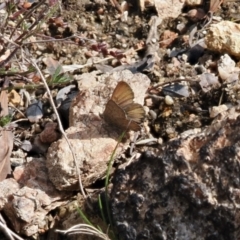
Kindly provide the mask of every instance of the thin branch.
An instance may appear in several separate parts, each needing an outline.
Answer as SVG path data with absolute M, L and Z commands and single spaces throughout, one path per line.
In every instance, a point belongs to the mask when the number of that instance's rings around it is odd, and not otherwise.
M 50 101 L 51 105 L 53 108 L 54 112 L 56 115 L 59 127 L 60 132 L 61 132 L 69 146 L 71 152 L 75 163 L 76 168 L 76 172 L 78 176 L 79 181 L 79 185 L 80 189 L 81 192 L 84 197 L 84 198 L 88 198 L 87 197 L 84 192 L 83 188 L 82 183 L 80 172 L 77 162 L 77 160 L 74 153 L 71 145 L 67 136 L 64 131 L 58 112 L 53 99 L 49 88 L 45 78 L 42 73 L 37 64 L 35 61 L 36 60 L 31 59 L 29 62 L 31 61 L 32 65 L 35 67 L 39 74 L 43 82 L 49 96 Z M 28 61 L 27 58 L 26 60 Z
M 151 87 L 151 89 L 149 90 L 156 89 L 165 85 L 166 85 L 178 82 L 185 82 L 183 81 L 188 82 L 199 82 L 199 79 L 187 78 L 183 79 L 181 78 L 177 78 L 179 79 L 175 79 L 161 83 L 154 85 L 156 86 Z
M 44 2 L 47 0 L 43 0 L 38 3 L 24 15 L 24 16 L 17 24 L 12 32 L 10 36 L 10 40 L 12 38 L 15 32 L 24 20 L 28 19 L 28 17 L 30 17 L 32 13 L 42 5 L 46 3 Z
M 24 45 L 36 43 L 40 43 L 53 42 L 53 41 L 56 42 L 60 42 L 65 41 L 71 39 L 77 38 L 81 40 L 83 40 L 89 42 L 95 43 L 97 41 L 90 39 L 78 36 L 74 34 L 74 35 L 64 38 L 58 39 L 47 36 L 44 36 L 40 35 L 40 37 L 47 38 L 49 39 L 44 40 L 40 40 L 28 42 L 23 43 L 22 45 Z M 70 43 L 78 45 L 76 44 L 78 43 L 72 42 L 67 42 Z M 38 34 L 35 36 L 39 36 Z
M 1 214 L 0 215 L 0 229 L 5 233 L 6 237 L 7 237 L 11 240 L 14 240 L 13 235 L 16 239 L 21 240 L 25 240 L 23 239 L 16 234 L 10 229 L 9 229 L 4 220 Z

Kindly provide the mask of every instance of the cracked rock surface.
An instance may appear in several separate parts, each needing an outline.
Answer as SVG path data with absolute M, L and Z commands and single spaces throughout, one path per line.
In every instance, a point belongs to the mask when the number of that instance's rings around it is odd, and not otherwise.
M 239 229 L 240 187 L 239 163 L 240 157 L 240 126 L 239 110 L 233 107 L 227 111 L 220 113 L 214 120 L 212 125 L 201 132 L 193 131 L 169 142 L 157 151 L 144 153 L 140 158 L 125 168 L 119 169 L 114 178 L 111 196 L 113 217 L 121 239 L 129 240 L 140 239 L 176 239 L 180 240 L 191 239 L 240 239 Z

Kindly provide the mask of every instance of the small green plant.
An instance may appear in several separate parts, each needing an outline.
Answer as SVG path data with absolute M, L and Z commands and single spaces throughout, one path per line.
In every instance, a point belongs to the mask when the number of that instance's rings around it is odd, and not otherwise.
M 12 119 L 12 116 L 11 115 L 7 115 L 0 118 L 0 126 L 3 127 L 10 123 Z
M 59 65 L 56 69 L 52 76 L 51 77 L 49 84 L 50 82 L 50 84 L 54 84 L 65 83 L 70 81 L 70 76 L 69 76 L 66 74 L 62 73 L 62 67 Z

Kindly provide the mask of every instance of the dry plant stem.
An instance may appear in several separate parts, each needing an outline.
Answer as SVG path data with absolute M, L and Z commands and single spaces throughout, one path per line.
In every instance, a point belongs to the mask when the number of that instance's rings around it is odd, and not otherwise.
M 1 62 L 0 63 L 0 67 L 4 66 L 6 63 L 10 61 L 10 60 L 16 53 L 19 48 L 20 47 L 16 47 L 6 59 Z
M 67 230 L 56 230 L 56 232 L 60 232 L 66 234 L 84 234 L 89 235 L 96 236 L 102 239 L 109 240 L 110 240 L 107 235 L 103 233 L 94 227 L 90 225 L 84 224 L 79 224 L 72 227 Z
M 6 237 L 11 240 L 15 240 L 14 239 L 11 234 L 7 226 L 1 222 L 0 223 L 0 228 L 1 232 L 3 232 Z
M 1 72 L 0 70 L 0 76 L 17 76 L 15 75 L 23 76 L 33 72 L 33 70 L 28 70 L 30 71 L 20 72 L 19 73 L 8 71 L 3 71 Z M 35 87 L 37 86 L 36 84 Z
M 162 20 L 161 18 L 154 16 L 153 16 L 150 21 L 149 26 L 150 24 L 150 28 L 146 42 L 147 48 L 145 55 L 145 56 L 153 54 L 151 55 L 154 55 L 155 54 L 159 47 L 159 43 L 158 45 L 159 39 L 159 34 L 157 29 L 159 24 L 161 24 Z
M 183 81 L 190 82 L 197 82 L 201 81 L 199 79 L 195 79 L 189 78 L 184 79 L 178 78 L 180 79 L 176 79 L 169 81 L 157 84 L 154 86 L 150 88 L 152 89 L 156 89 L 165 85 L 174 83 L 179 82 L 185 82 Z
M 38 25 L 41 20 L 43 20 L 48 9 L 48 5 L 46 4 L 46 0 L 42 0 L 35 6 L 30 10 L 26 12 L 26 13 L 21 20 L 17 23 L 10 36 L 9 39 L 13 39 L 11 38 L 13 37 L 15 32 L 16 32 L 23 22 L 25 20 L 31 17 L 34 11 L 38 9 L 41 5 L 45 5 L 45 8 L 39 13 L 38 17 L 31 25 L 28 29 L 22 32 L 18 38 L 14 40 L 15 49 L 13 49 L 9 56 L 4 60 L 0 62 L 0 67 L 4 66 L 4 65 L 10 61 L 10 60 L 16 53 L 22 45 L 22 42 L 34 34 L 34 32 L 38 31 L 38 29 L 37 27 L 34 31 L 33 29 Z M 10 43 L 13 44 L 10 40 L 6 42 L 8 42 L 9 43 L 4 45 L 0 53 L 0 55 L 3 55 L 5 53 L 6 49 L 7 49 L 11 48 L 9 46 Z
M 224 92 L 225 91 L 222 91 L 218 104 L 219 107 L 222 103 Z
M 46 0 L 43 0 L 41 1 L 30 10 L 28 12 L 17 24 L 10 36 L 10 40 L 11 39 L 13 35 L 22 22 L 28 18 L 29 17 L 30 17 L 33 12 L 39 7 L 40 7 L 43 3 L 44 5 Z
M 29 119 L 27 118 L 21 118 L 23 119 L 19 119 L 15 121 L 10 122 L 14 124 L 16 123 L 25 121 L 29 121 Z
M 8 228 L 1 214 L 0 215 L 0 230 L 5 233 L 6 237 L 11 240 L 17 239 L 20 240 L 24 240 Z M 12 237 L 14 236 L 14 238 Z
M 20 114 L 23 116 L 21 117 L 25 117 L 23 118 L 27 119 L 23 112 L 19 110 L 19 109 L 12 105 L 10 107 L 12 108 Z
M 38 19 L 36 19 L 28 29 L 27 31 L 25 30 L 15 41 L 22 44 L 23 41 L 33 35 L 37 30 L 38 29 L 33 30 L 35 26 L 37 26 L 38 25 L 40 21 L 44 19 L 44 15 L 47 10 L 47 5 L 45 10 L 44 8 L 40 13 L 38 17 Z M 34 31 L 31 31 L 32 30 Z
M 131 142 L 130 149 L 130 156 L 132 156 L 134 147 L 135 147 L 137 139 L 139 135 L 139 132 L 136 132 L 134 135 L 133 141 Z
M 5 41 L 14 45 L 17 47 L 20 47 L 20 45 L 14 42 L 7 38 L 2 34 L 0 32 L 0 37 L 4 39 Z
M 75 38 L 77 37 L 73 35 L 73 36 L 60 39 L 50 38 L 52 39 L 43 40 L 28 42 L 21 44 L 24 45 L 25 45 L 37 43 L 41 43 L 54 42 L 52 41 L 56 42 L 60 42 L 65 41 L 69 39 Z M 67 42 L 68 43 L 77 45 L 77 43 L 73 42 L 69 42 L 71 41 Z
M 44 38 L 49 38 L 45 40 L 40 40 L 36 41 L 28 42 L 21 44 L 24 45 L 36 43 L 41 43 L 52 42 L 52 41 L 56 42 L 60 42 L 65 41 L 69 39 L 77 38 L 85 41 L 95 43 L 96 41 L 89 39 L 77 36 L 78 35 L 73 35 L 65 38 L 59 39 L 53 38 L 48 36 L 36 35 Z M 73 42 L 69 42 L 71 41 L 67 42 L 68 43 L 69 43 L 73 44 L 78 45 L 77 43 Z
M 88 198 L 87 197 L 84 192 L 83 188 L 82 183 L 80 172 L 77 162 L 77 160 L 74 153 L 71 145 L 67 136 L 64 131 L 63 127 L 55 105 L 49 88 L 45 79 L 43 75 L 36 62 L 32 59 L 31 60 L 32 65 L 36 68 L 43 82 L 49 96 L 50 101 L 51 105 L 53 108 L 54 112 L 56 115 L 59 127 L 60 132 L 61 132 L 68 144 L 74 160 L 79 181 L 79 185 L 81 193 L 84 197 L 84 198 Z

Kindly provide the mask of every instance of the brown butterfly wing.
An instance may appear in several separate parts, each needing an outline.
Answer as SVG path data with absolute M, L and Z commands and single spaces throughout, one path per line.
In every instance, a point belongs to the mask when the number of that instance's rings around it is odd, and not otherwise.
M 103 115 L 105 121 L 112 126 L 118 127 L 121 130 L 127 130 L 127 129 L 131 130 L 136 131 L 140 130 L 140 125 L 135 122 L 128 119 L 127 119 L 126 115 L 124 111 L 121 107 L 119 107 L 117 103 L 110 99 L 107 104 L 104 112 Z
M 127 129 L 131 130 L 136 131 L 140 130 L 140 125 L 139 125 L 142 121 L 145 115 L 145 112 L 142 106 L 142 105 L 133 102 L 134 96 L 134 94 L 131 88 L 126 82 L 122 81 L 120 81 L 117 85 L 113 93 L 111 98 L 108 102 L 106 106 L 105 110 L 103 114 L 105 121 L 109 123 L 110 125 L 115 126 L 122 130 L 127 130 Z
M 105 110 L 103 114 L 104 120 L 111 125 L 118 125 L 119 119 L 123 119 L 126 118 L 124 110 L 119 107 L 115 102 L 110 99 L 107 103 Z
M 124 108 L 125 113 L 128 119 L 133 121 L 139 124 L 140 123 L 142 122 L 145 116 L 145 112 L 143 106 L 137 103 L 133 103 L 129 105 Z
M 122 81 L 120 81 L 117 85 L 112 95 L 111 100 L 112 100 L 118 105 L 122 108 L 123 108 L 128 105 L 132 103 L 133 103 L 134 95 L 134 94 L 131 88 L 126 82 Z
M 141 129 L 140 125 L 133 121 L 130 122 L 129 120 L 125 120 L 128 126 L 128 129 L 133 131 L 137 131 L 141 130 Z

